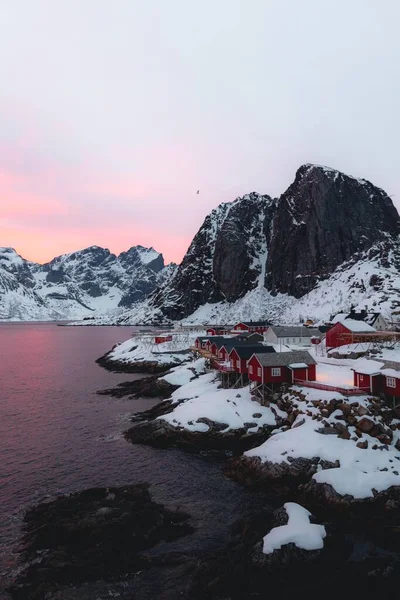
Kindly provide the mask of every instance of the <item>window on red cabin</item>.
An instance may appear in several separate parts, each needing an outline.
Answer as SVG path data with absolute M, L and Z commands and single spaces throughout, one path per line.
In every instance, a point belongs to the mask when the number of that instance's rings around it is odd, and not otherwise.
M 236 367 L 239 368 L 240 366 L 240 360 L 237 360 L 236 363 Z
M 360 381 L 363 381 L 364 379 L 364 375 L 360 375 Z
M 253 372 L 253 368 L 251 364 L 248 369 L 249 373 L 252 374 Z
M 273 377 L 277 377 L 281 376 L 281 368 L 272 368 L 272 375 Z
M 394 388 L 396 388 L 396 379 L 392 377 L 386 377 L 386 383 L 387 387 Z
M 259 368 L 261 367 L 257 368 L 257 375 L 260 376 L 261 376 L 261 368 Z

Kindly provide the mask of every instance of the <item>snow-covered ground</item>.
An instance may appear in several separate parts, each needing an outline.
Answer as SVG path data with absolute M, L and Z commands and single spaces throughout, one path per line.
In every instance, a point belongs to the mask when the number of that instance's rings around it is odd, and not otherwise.
M 219 388 L 220 381 L 216 372 L 209 372 L 181 387 L 172 394 L 173 400 L 187 400 L 180 404 L 170 413 L 158 418 L 167 422 L 174 427 L 181 427 L 193 432 L 208 432 L 209 426 L 205 423 L 197 421 L 200 417 L 218 423 L 227 425 L 220 433 L 225 433 L 231 430 L 244 428 L 247 423 L 255 424 L 247 430 L 253 434 L 265 425 L 272 426 L 277 424 L 276 415 L 283 417 L 287 415 L 276 407 L 272 408 L 261 406 L 258 401 L 252 398 L 249 386 L 236 389 L 227 389 Z
M 318 483 L 326 483 L 331 485 L 339 495 L 350 495 L 357 499 L 372 498 L 374 489 L 378 492 L 384 491 L 392 486 L 400 486 L 400 477 L 391 471 L 376 470 L 367 472 L 358 469 L 350 468 L 340 468 L 336 469 L 329 469 L 321 471 L 312 477 Z
M 299 504 L 290 502 L 283 504 L 288 516 L 288 524 L 274 528 L 263 538 L 263 554 L 269 554 L 287 544 L 293 543 L 299 548 L 309 551 L 322 549 L 324 545 L 324 539 L 326 536 L 326 531 L 324 526 L 310 523 L 310 519 L 311 513 Z
M 189 383 L 193 378 L 205 372 L 205 362 L 206 362 L 204 358 L 199 358 L 199 359 L 192 361 L 186 365 L 174 367 L 171 372 L 159 379 L 163 380 L 172 385 L 178 386 L 182 386 Z
M 400 453 L 395 446 L 399 432 L 395 430 L 392 441 L 382 452 L 382 445 L 377 438 L 365 433 L 359 438 L 356 434 L 356 426 L 346 425 L 350 439 L 344 439 L 335 435 L 329 435 L 318 432 L 321 428 L 328 426 L 334 427 L 343 416 L 339 408 L 324 418 L 324 424 L 314 418 L 321 415 L 320 408 L 312 402 L 320 399 L 326 401 L 342 399 L 339 394 L 294 387 L 293 392 L 299 391 L 306 396 L 305 401 L 293 395 L 290 400 L 300 412 L 291 428 L 274 434 L 261 445 L 244 453 L 248 457 L 259 457 L 262 462 L 271 462 L 277 464 L 287 463 L 296 458 L 312 459 L 316 457 L 332 463 L 339 461 L 340 468 L 322 471 L 314 476 L 315 481 L 330 483 L 339 494 L 344 492 L 358 498 L 370 497 L 376 484 L 380 490 L 395 485 L 400 485 Z M 369 420 L 376 424 L 382 424 L 382 419 L 369 413 L 369 401 L 367 396 L 358 396 L 345 402 L 356 403 L 364 409 L 362 414 L 357 418 L 357 422 L 364 418 L 363 414 L 367 414 Z M 366 442 L 367 448 L 360 448 L 357 444 Z M 392 424 L 397 425 L 400 421 L 392 420 Z
M 110 353 L 108 357 L 109 360 L 130 364 L 137 362 L 158 362 L 160 365 L 173 363 L 178 364 L 192 359 L 192 353 L 182 353 L 189 349 L 193 344 L 195 339 L 205 332 L 199 332 L 185 331 L 172 334 L 173 340 L 159 344 L 154 344 L 154 334 L 136 334 L 128 340 L 116 346 Z
M 366 353 L 374 347 L 374 343 L 354 343 L 340 346 L 329 351 L 328 350 L 328 355 L 333 354 L 339 354 L 343 356 L 349 355 L 353 353 Z
M 316 369 L 316 380 L 324 384 L 336 386 L 344 388 L 354 386 L 353 372 L 349 366 L 337 366 L 333 364 L 328 364 L 321 362 L 319 362 Z

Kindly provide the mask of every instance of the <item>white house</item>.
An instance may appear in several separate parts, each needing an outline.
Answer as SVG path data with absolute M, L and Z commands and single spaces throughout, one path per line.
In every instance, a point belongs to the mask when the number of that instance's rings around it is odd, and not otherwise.
M 312 338 L 318 337 L 322 337 L 321 333 L 318 329 L 301 326 L 270 326 L 264 334 L 264 341 L 270 343 L 275 344 L 303 346 L 311 346 L 312 342 Z
M 332 323 L 335 324 L 338 322 L 342 322 L 345 319 L 350 319 L 358 321 L 362 321 L 368 325 L 372 326 L 375 330 L 380 331 L 384 331 L 388 329 L 388 324 L 381 312 L 369 312 L 366 310 L 360 310 L 358 311 L 353 309 L 350 313 L 339 313 L 332 319 Z

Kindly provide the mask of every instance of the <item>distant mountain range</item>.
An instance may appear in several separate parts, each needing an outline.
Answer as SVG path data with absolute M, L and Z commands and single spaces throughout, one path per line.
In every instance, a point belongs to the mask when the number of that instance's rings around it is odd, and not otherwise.
M 45 266 L 26 262 L 10 249 L 0 250 L 0 318 L 37 318 L 39 313 L 54 318 L 69 318 L 74 315 L 93 314 L 102 322 L 137 323 L 183 320 L 189 323 L 220 322 L 266 318 L 287 323 L 297 323 L 307 317 L 325 321 L 333 312 L 349 311 L 351 306 L 382 311 L 389 318 L 400 311 L 400 216 L 386 192 L 363 179 L 357 179 L 325 166 L 306 164 L 298 169 L 294 181 L 280 198 L 252 193 L 220 205 L 208 215 L 193 240 L 181 264 L 164 267 L 162 256 L 154 250 L 136 246 L 116 257 L 107 250 L 95 247 L 56 258 Z
M 151 248 L 135 246 L 117 256 L 106 249 L 97 246 L 93 246 L 83 250 L 59 256 L 43 265 L 25 260 L 11 248 L 0 248 L 0 319 L 13 320 L 74 319 L 101 314 L 118 314 L 137 303 L 144 300 L 155 288 L 169 278 L 176 266 L 172 264 L 165 267 L 162 254 Z

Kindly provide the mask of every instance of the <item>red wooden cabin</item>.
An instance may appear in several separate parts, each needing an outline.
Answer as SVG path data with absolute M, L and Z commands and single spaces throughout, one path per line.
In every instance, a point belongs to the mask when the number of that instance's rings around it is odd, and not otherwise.
M 381 370 L 381 390 L 387 397 L 391 397 L 394 401 L 400 397 L 400 371 L 394 370 L 396 369 L 387 368 Z
M 326 348 L 334 348 L 353 343 L 354 335 L 366 333 L 365 334 L 377 332 L 374 328 L 363 322 L 350 319 L 345 319 L 342 321 L 337 323 L 326 332 L 325 340 L 326 340 Z
M 395 401 L 400 398 L 400 364 L 393 361 L 377 360 L 370 360 L 364 358 L 357 360 L 353 367 L 354 377 L 354 386 L 374 395 L 384 394 L 387 398 L 391 398 Z
M 249 322 L 240 322 L 236 324 L 233 328 L 233 332 L 239 332 L 243 331 L 252 332 L 263 333 L 268 330 L 269 324 L 266 322 L 261 322 L 251 321 Z
M 256 382 L 262 384 L 269 384 L 292 383 L 296 381 L 315 381 L 316 377 L 316 362 L 312 356 L 306 351 L 295 351 L 293 352 L 255 354 L 248 360 L 248 376 L 250 381 Z
M 166 342 L 172 341 L 172 335 L 165 335 L 161 336 L 155 336 L 154 341 L 155 344 L 160 344 Z
M 216 327 L 210 327 L 206 329 L 206 331 L 207 335 L 212 336 L 220 336 L 225 334 L 228 333 L 228 329 L 225 327 L 218 327 L 214 326 Z
M 229 356 L 229 360 L 231 364 L 235 371 L 241 374 L 247 374 L 248 370 L 247 363 L 248 361 L 254 353 L 260 354 L 267 353 L 274 353 L 275 351 L 273 347 L 269 346 L 264 346 L 260 344 L 253 345 L 248 344 L 241 346 L 237 346 L 231 349 Z
M 363 358 L 355 362 L 353 370 L 354 378 L 354 386 L 360 389 L 366 390 L 368 393 L 375 394 L 379 394 L 382 389 L 382 375 L 381 370 L 384 365 L 384 363 L 373 360 L 368 360 Z

